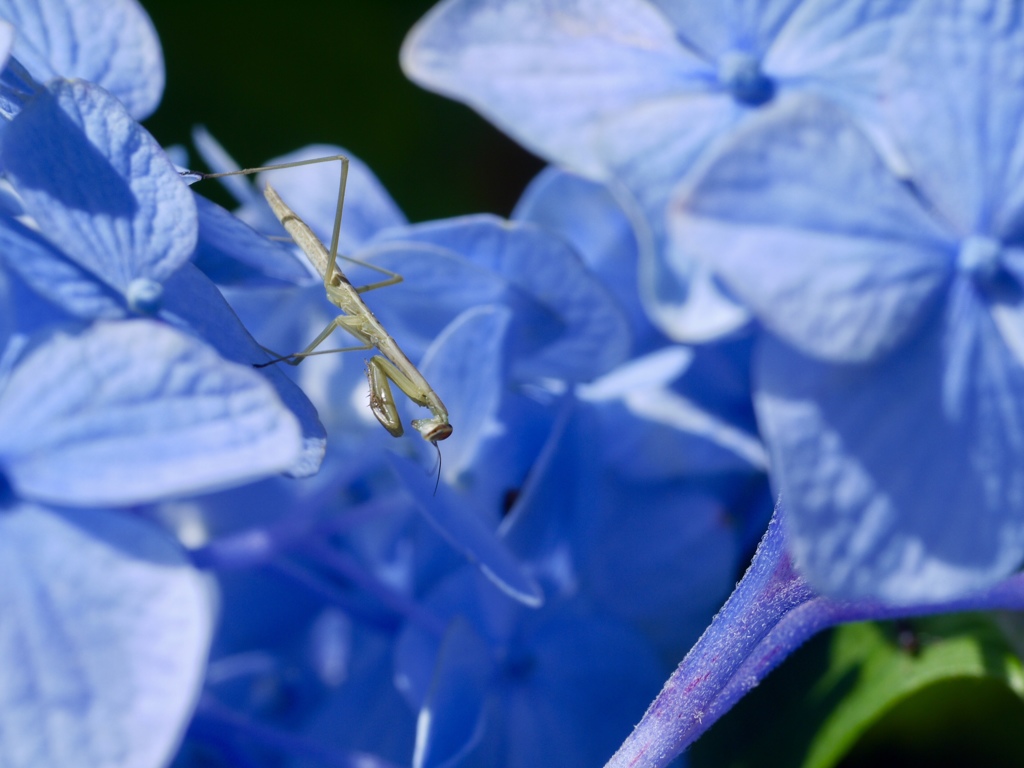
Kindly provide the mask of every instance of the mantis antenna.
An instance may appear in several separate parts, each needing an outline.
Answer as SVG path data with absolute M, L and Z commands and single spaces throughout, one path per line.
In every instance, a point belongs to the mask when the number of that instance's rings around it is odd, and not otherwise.
M 268 183 L 264 194 L 274 214 L 323 279 L 327 298 L 342 311 L 304 350 L 275 358 L 255 367 L 263 367 L 280 362 L 297 365 L 311 355 L 347 351 L 376 349 L 379 353 L 365 362 L 369 386 L 371 411 L 384 428 L 397 438 L 404 432 L 391 387 L 392 383 L 415 403 L 428 409 L 432 417 L 412 420 L 412 427 L 426 440 L 435 445 L 452 434 L 447 410 L 440 398 L 363 301 L 361 293 L 401 282 L 402 276 L 383 268 L 338 254 L 338 248 L 349 162 L 348 157 L 337 155 L 327 157 L 217 173 L 195 173 L 202 179 L 241 175 L 339 160 L 341 170 L 337 207 L 329 249 L 324 245 L 311 229 L 281 198 Z M 358 288 L 352 285 L 338 264 L 339 257 L 387 275 L 386 279 Z M 359 342 L 359 346 L 327 350 L 316 349 L 337 329 L 343 329 Z

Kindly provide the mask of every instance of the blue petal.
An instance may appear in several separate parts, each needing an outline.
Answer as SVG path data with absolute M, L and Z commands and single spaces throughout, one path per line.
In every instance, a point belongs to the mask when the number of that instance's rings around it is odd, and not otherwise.
M 531 224 L 503 221 L 493 216 L 479 215 L 429 223 L 406 230 L 404 237 L 443 247 L 462 255 L 474 265 L 499 275 L 536 302 L 548 317 L 543 325 L 523 322 L 518 316 L 513 332 L 520 335 L 513 342 L 513 353 L 524 358 L 513 361 L 513 374 L 522 377 L 558 377 L 573 381 L 586 381 L 606 371 L 625 359 L 630 342 L 626 319 L 606 289 L 588 272 L 577 254 L 562 240 Z
M 807 353 L 834 360 L 866 360 L 890 350 L 915 330 L 932 307 L 950 275 L 955 245 L 908 188 L 894 177 L 863 135 L 838 111 L 822 101 L 806 98 L 792 100 L 740 132 L 690 188 L 685 188 L 671 210 L 673 233 L 683 248 L 708 262 L 768 328 Z
M 468 308 L 483 304 L 508 303 L 509 284 L 501 276 L 473 264 L 469 258 L 446 247 L 414 241 L 416 227 L 405 230 L 392 230 L 393 241 L 383 236 L 355 254 L 359 259 L 400 274 L 404 282 L 364 296 L 365 300 L 406 353 L 414 360 L 420 359 L 430 345 L 452 320 Z M 347 264 L 344 270 L 357 286 L 380 278 L 378 274 Z M 539 312 L 527 296 L 515 296 L 519 300 Z
M 4 731 L 3 762 L 12 768 L 55 768 L 73 765 L 101 765 L 113 768 L 161 768 L 173 757 L 202 685 L 214 614 L 208 589 L 168 536 L 144 521 L 103 510 L 79 510 L 72 515 L 23 504 L 5 512 L 0 519 L 0 659 L 5 672 L 0 682 L 0 729 Z
M 137 277 L 162 282 L 188 259 L 195 248 L 197 233 L 196 213 L 192 195 L 156 141 L 128 115 L 118 101 L 97 86 L 78 81 L 54 81 L 47 90 L 32 100 L 6 130 L 2 150 L 3 164 L 29 212 L 40 225 L 46 236 L 80 265 L 123 294 Z
M 58 77 L 83 79 L 100 85 L 119 99 L 136 120 L 147 118 L 158 106 L 164 87 L 164 64 L 158 36 L 147 14 L 136 0 L 108 0 L 101 9 L 68 0 L 1 0 L 0 17 L 9 20 L 18 28 L 14 53 L 38 81 L 43 82 Z
M 213 173 L 226 173 L 239 170 L 241 167 L 213 135 L 203 125 L 193 127 L 192 140 L 198 153 Z M 264 198 L 245 175 L 236 174 L 222 177 L 216 180 L 243 206 L 259 206 L 263 212 L 266 220 L 272 219 L 272 216 L 266 214 Z M 246 220 L 251 226 L 253 221 Z
M 26 497 L 70 505 L 126 505 L 212 490 L 285 470 L 294 465 L 301 446 L 297 422 L 262 377 L 249 367 L 226 362 L 207 346 L 159 323 L 142 320 L 99 324 L 77 337 L 58 333 L 20 362 L 0 396 L 0 463 L 15 490 Z
M 15 30 L 13 26 L 9 24 L 0 22 L 0 69 L 2 69 L 6 64 L 15 40 Z
M 431 688 L 418 717 L 416 745 L 413 758 L 413 768 L 453 768 L 479 743 L 484 731 L 485 700 L 492 671 L 493 658 L 490 649 L 464 618 L 456 617 L 447 630 L 436 661 Z
M 86 319 L 114 319 L 124 317 L 126 313 L 123 298 L 108 288 L 67 258 L 40 235 L 14 219 L 0 215 L 0 257 L 7 268 L 16 273 L 41 296 L 45 297 L 70 314 Z
M 601 143 L 602 156 L 632 197 L 633 218 L 638 230 L 640 250 L 640 291 L 652 319 L 670 336 L 679 341 L 701 342 L 728 334 L 743 326 L 749 319 L 748 313 L 714 281 L 707 267 L 675 243 L 669 242 L 664 212 L 672 190 L 688 174 L 707 147 L 732 132 L 747 110 L 719 93 L 692 93 L 684 92 L 667 99 L 641 105 L 602 124 Z
M 535 766 L 597 766 L 607 759 L 643 713 L 665 676 L 665 670 L 642 635 L 625 624 L 603 617 L 576 617 L 566 611 L 540 626 L 530 637 L 533 668 L 529 685 L 510 687 L 499 727 L 505 730 L 507 754 L 500 757 L 511 768 L 531 768 Z
M 532 151 L 591 178 L 607 175 L 596 141 L 603 121 L 647 101 L 657 100 L 683 89 L 706 90 L 713 81 L 713 69 L 678 42 L 675 30 L 659 12 L 642 0 L 600 0 L 583 4 L 566 0 L 547 1 L 535 0 L 450 0 L 440 3 L 413 28 L 402 47 L 401 62 L 406 74 L 417 83 L 468 103 Z
M 763 55 L 769 48 L 775 37 L 802 3 L 813 6 L 821 3 L 801 0 L 725 0 L 712 4 L 697 2 L 678 2 L 671 0 L 651 0 L 651 4 L 661 9 L 679 31 L 680 37 L 695 50 L 712 59 L 740 46 L 754 55 Z
M 627 315 L 634 340 L 633 353 L 648 351 L 663 341 L 663 337 L 652 324 L 640 302 L 638 282 L 638 246 L 631 221 L 609 187 L 592 182 L 550 165 L 534 179 L 523 193 L 512 215 L 512 219 L 528 221 L 550 230 L 567 239 L 588 267 L 614 296 Z
M 503 432 L 497 421 L 498 410 L 506 382 L 504 372 L 504 353 L 506 333 L 511 319 L 509 311 L 505 307 L 486 305 L 465 312 L 449 325 L 424 357 L 419 369 L 447 403 L 451 423 L 459 426 L 444 443 L 443 477 L 449 485 L 462 486 L 472 482 L 471 474 L 484 442 Z
M 277 283 L 300 284 L 309 282 L 315 278 L 305 262 L 298 259 L 292 250 L 261 235 L 228 211 L 198 194 L 195 198 L 198 216 L 198 244 L 192 260 L 211 280 L 220 285 L 239 285 L 254 286 Z
M 758 361 L 759 383 L 755 404 L 771 449 L 776 477 L 789 508 L 794 557 L 811 582 L 828 596 L 877 598 L 893 604 L 925 603 L 954 598 L 987 586 L 1018 568 L 1024 553 L 1024 370 L 1006 347 L 987 311 L 966 282 L 957 282 L 945 318 L 936 320 L 896 352 L 870 365 L 837 365 L 815 362 L 770 339 L 764 340 Z
M 900 36 L 896 37 L 886 79 L 886 103 L 890 126 L 910 166 L 913 179 L 961 237 L 981 231 L 1002 236 L 1024 224 L 1024 147 L 1019 126 L 1024 116 L 1024 92 L 1017 69 L 1024 53 L 1024 24 L 1015 3 L 996 0 L 985 12 L 968 3 L 943 1 L 918 4 Z
M 685 348 L 667 347 L 622 366 L 593 384 L 579 387 L 579 398 L 592 405 L 607 438 L 601 457 L 623 475 L 637 478 L 662 479 L 707 473 L 738 471 L 766 471 L 768 463 L 764 449 L 757 437 L 716 416 L 699 402 L 676 393 L 669 386 L 681 373 L 689 355 Z
M 195 267 L 186 264 L 168 281 L 163 318 L 179 323 L 214 347 L 225 359 L 248 366 L 266 361 L 267 353 L 250 334 L 213 284 Z M 306 477 L 317 472 L 323 459 L 326 445 L 326 434 L 315 408 L 304 393 L 277 365 L 261 368 L 261 373 L 274 387 L 282 402 L 298 420 L 302 435 L 302 449 L 287 473 L 295 477 Z
M 495 531 L 482 520 L 474 510 L 462 505 L 444 485 L 439 486 L 435 496 L 432 478 L 428 477 L 420 467 L 392 453 L 389 457 L 392 468 L 407 488 L 418 510 L 453 547 L 478 566 L 485 576 L 512 598 L 535 608 L 543 602 L 543 595 L 537 583 L 528 575 Z
M 271 159 L 266 165 L 343 155 L 349 157 L 349 164 L 339 250 L 342 254 L 351 254 L 381 230 L 406 225 L 407 219 L 367 165 L 341 147 L 333 145 L 310 145 L 292 153 Z M 326 245 L 330 245 L 332 230 L 335 222 L 338 200 L 340 165 L 338 160 L 267 172 L 259 176 L 260 186 L 269 181 L 282 197 L 314 230 Z

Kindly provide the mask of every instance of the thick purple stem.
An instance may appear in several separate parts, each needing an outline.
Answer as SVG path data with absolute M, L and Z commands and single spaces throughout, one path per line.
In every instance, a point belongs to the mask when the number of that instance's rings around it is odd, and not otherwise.
M 891 606 L 869 601 L 840 601 L 818 596 L 794 569 L 785 548 L 781 519 L 783 512 L 780 504 L 746 574 L 714 620 L 666 683 L 638 725 L 607 764 L 605 768 L 662 768 L 679 755 L 787 656 L 817 632 L 843 622 L 888 619 L 969 610 L 1024 609 L 1024 575 L 1014 575 L 986 591 L 956 601 L 918 606 Z

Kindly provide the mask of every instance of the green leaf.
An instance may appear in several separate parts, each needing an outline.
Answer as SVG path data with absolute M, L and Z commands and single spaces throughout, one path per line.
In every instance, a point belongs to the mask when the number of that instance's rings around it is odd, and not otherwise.
M 809 746 L 802 768 L 829 768 L 837 763 L 866 731 L 899 703 L 935 684 L 959 678 L 988 678 L 1001 683 L 1024 699 L 1024 669 L 1003 636 L 989 618 L 977 615 L 950 615 L 916 621 L 913 625 L 861 623 L 843 626 L 834 631 L 830 669 L 811 693 L 813 699 L 825 700 L 852 675 L 856 681 L 825 719 Z
M 689 755 L 692 768 L 762 768 L 769 765 L 802 768 L 830 768 L 838 765 L 856 744 L 859 758 L 864 741 L 881 750 L 899 740 L 900 766 L 936 765 L 931 755 L 956 752 L 979 739 L 986 741 L 989 754 L 999 750 L 996 742 L 1013 744 L 996 731 L 1010 723 L 1011 733 L 1020 733 L 1024 726 L 1024 667 L 992 617 L 979 614 L 959 614 L 896 622 L 848 624 L 819 636 L 798 651 L 694 745 Z M 879 765 L 869 757 L 842 765 Z M 957 714 L 950 718 L 948 705 L 952 697 Z

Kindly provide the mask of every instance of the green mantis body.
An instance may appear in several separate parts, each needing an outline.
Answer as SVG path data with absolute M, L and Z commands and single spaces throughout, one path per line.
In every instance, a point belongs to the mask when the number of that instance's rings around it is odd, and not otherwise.
M 327 298 L 342 311 L 304 350 L 256 365 L 262 367 L 278 362 L 296 365 L 310 355 L 344 351 L 377 349 L 380 354 L 370 358 L 366 364 L 371 411 L 384 428 L 398 438 L 404 431 L 391 388 L 392 382 L 415 403 L 428 409 L 432 417 L 412 420 L 412 426 L 426 440 L 434 444 L 449 437 L 452 432 L 447 410 L 440 398 L 363 301 L 361 293 L 400 282 L 401 276 L 373 265 L 342 257 L 386 274 L 388 279 L 357 288 L 353 286 L 337 264 L 340 229 L 348 169 L 348 159 L 343 155 L 215 174 L 203 174 L 204 178 L 257 172 L 337 160 L 342 164 L 338 201 L 330 249 L 326 247 L 304 221 L 285 203 L 268 183 L 264 194 L 274 214 L 323 279 Z M 316 350 L 337 328 L 345 330 L 361 345 L 335 350 Z

